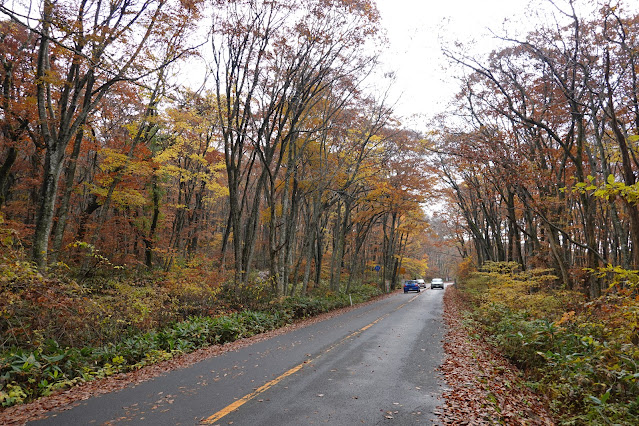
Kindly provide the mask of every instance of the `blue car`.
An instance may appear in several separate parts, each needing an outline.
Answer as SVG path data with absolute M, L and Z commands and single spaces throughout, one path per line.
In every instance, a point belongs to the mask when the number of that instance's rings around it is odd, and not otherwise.
M 406 292 L 413 291 L 420 292 L 421 290 L 419 283 L 417 280 L 408 280 L 404 282 L 404 284 L 403 289 L 405 294 Z

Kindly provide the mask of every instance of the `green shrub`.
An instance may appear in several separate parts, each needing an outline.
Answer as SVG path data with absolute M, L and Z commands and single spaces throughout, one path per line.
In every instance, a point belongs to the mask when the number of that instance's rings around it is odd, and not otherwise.
M 52 391 L 72 384 L 79 380 L 90 380 L 97 377 L 105 377 L 118 372 L 132 370 L 151 363 L 170 358 L 175 354 L 189 352 L 216 343 L 226 343 L 242 337 L 255 335 L 284 325 L 281 315 L 262 312 L 243 312 L 215 318 L 207 317 L 192 317 L 185 321 L 173 323 L 163 329 L 126 337 L 116 344 L 111 343 L 96 347 L 85 347 L 81 349 L 61 347 L 57 342 L 50 340 L 32 351 L 19 348 L 14 348 L 4 353 L 0 358 L 0 401 L 6 406 L 24 402 L 47 394 Z

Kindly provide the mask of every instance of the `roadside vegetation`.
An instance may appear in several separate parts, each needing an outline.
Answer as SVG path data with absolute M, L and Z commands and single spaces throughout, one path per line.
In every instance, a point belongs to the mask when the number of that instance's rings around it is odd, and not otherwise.
M 254 277 L 247 285 L 232 286 L 219 271 L 195 264 L 174 267 L 170 273 L 155 273 L 137 274 L 105 264 L 96 270 L 90 279 L 83 279 L 67 268 L 52 269 L 45 278 L 31 262 L 3 257 L 0 262 L 0 402 L 3 407 L 24 403 L 83 382 L 133 370 L 214 344 L 222 344 L 282 327 L 297 320 L 368 300 L 382 293 L 377 285 L 352 285 L 349 292 L 332 292 L 325 283 L 312 289 L 305 295 L 276 296 L 272 283 Z
M 514 262 L 487 262 L 480 271 L 470 272 L 458 284 L 467 301 L 466 327 L 474 333 L 477 339 L 486 339 L 514 364 L 526 373 L 528 386 L 548 398 L 549 409 L 560 424 L 576 425 L 639 424 L 639 388 L 637 382 L 639 376 L 638 319 L 639 305 L 634 288 L 629 282 L 637 283 L 637 274 L 626 271 L 623 281 L 615 282 L 597 299 L 587 300 L 582 293 L 555 287 L 556 278 L 549 271 L 540 269 L 522 272 Z

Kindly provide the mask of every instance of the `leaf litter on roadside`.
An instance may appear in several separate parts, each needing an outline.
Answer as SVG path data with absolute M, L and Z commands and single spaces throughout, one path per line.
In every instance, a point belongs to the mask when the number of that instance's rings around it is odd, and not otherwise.
M 556 425 L 546 409 L 547 401 L 541 396 L 536 394 L 524 385 L 521 373 L 486 342 L 471 338 L 462 324 L 461 319 L 463 304 L 460 294 L 454 287 L 448 287 L 444 296 L 444 319 L 447 325 L 447 331 L 444 342 L 444 347 L 447 357 L 439 369 L 443 375 L 448 388 L 443 392 L 444 402 L 435 413 L 443 425 L 473 425 L 496 424 L 519 425 Z

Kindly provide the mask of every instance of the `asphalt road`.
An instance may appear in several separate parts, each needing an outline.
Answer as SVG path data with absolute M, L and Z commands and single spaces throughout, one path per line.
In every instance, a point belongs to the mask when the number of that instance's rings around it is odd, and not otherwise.
M 443 361 L 442 290 L 428 290 L 418 293 L 397 293 L 381 300 L 326 320 L 198 363 L 126 389 L 92 398 L 68 410 L 51 414 L 48 418 L 28 425 L 99 425 L 103 424 L 142 425 L 281 425 L 432 424 L 436 417 L 432 412 L 441 401 L 442 384 L 436 369 Z

